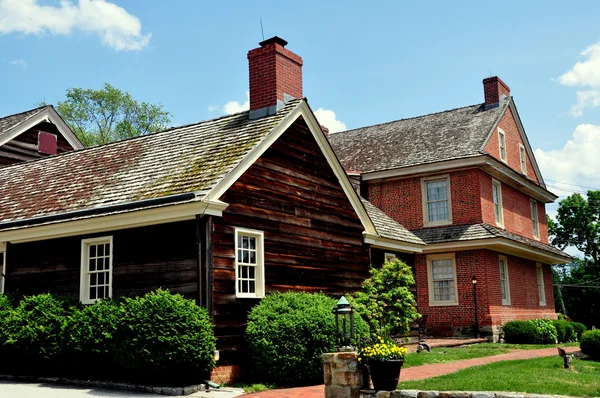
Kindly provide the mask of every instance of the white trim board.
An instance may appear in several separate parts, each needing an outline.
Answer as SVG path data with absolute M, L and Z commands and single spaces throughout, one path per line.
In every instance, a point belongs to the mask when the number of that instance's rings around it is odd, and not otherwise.
M 393 240 L 388 238 L 384 238 L 378 235 L 370 234 L 363 232 L 364 240 L 365 243 L 370 245 L 375 248 L 397 251 L 409 253 L 422 253 L 425 245 L 408 243 L 409 242 L 398 243 L 401 241 Z
M 45 121 L 48 121 L 55 125 L 59 131 L 71 146 L 76 150 L 83 149 L 83 145 L 52 106 L 48 106 L 43 110 L 11 128 L 0 135 L 0 147 L 31 128 Z
M 511 254 L 520 257 L 549 264 L 559 264 L 568 263 L 573 260 L 567 256 L 561 256 L 546 252 L 521 243 L 515 242 L 505 238 L 490 238 L 488 239 L 478 239 L 463 241 L 458 241 L 439 243 L 432 243 L 424 247 L 423 253 L 436 253 L 479 249 L 487 249 L 502 253 Z
M 130 211 L 123 213 L 104 215 L 100 214 L 90 218 L 60 222 L 8 230 L 0 232 L 0 242 L 20 243 L 44 240 L 70 236 L 74 236 L 132 228 L 194 219 L 198 215 L 207 215 L 222 216 L 222 211 L 229 205 L 223 202 L 217 201 L 210 202 L 197 201 L 180 204 L 164 206 L 148 209 Z

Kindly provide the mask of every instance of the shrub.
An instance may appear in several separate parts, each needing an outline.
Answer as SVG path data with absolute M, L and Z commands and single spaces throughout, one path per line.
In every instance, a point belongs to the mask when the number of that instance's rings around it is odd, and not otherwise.
M 596 359 L 600 359 L 600 329 L 585 331 L 582 335 L 580 345 L 581 351 L 592 358 Z
M 2 294 L 0 294 L 0 322 L 1 322 L 5 312 L 11 311 L 13 309 L 12 304 L 10 300 L 6 295 Z
M 42 364 L 50 360 L 56 360 L 62 353 L 63 342 L 61 337 L 66 317 L 74 309 L 71 305 L 70 301 L 50 294 L 43 294 L 35 296 L 26 296 L 13 311 L 8 311 L 3 323 L 0 340 L 4 341 L 3 351 L 8 354 L 19 359 L 22 365 L 29 363 L 36 364 Z
M 557 334 L 557 339 L 558 343 L 577 341 L 577 336 L 575 330 L 572 325 L 572 322 L 568 322 L 563 320 L 554 320 L 550 323 L 555 327 Z
M 190 378 L 202 378 L 214 365 L 215 338 L 213 334 L 213 327 L 207 311 L 178 294 L 170 294 L 168 290 L 158 290 L 134 299 L 124 299 L 120 309 L 120 321 L 115 334 L 115 359 L 122 367 L 134 372 L 138 376 L 155 381 L 159 380 L 171 383 L 190 381 Z M 102 316 L 111 313 L 109 308 Z
M 576 335 L 576 341 L 580 341 L 582 337 L 582 335 L 587 329 L 587 328 L 584 324 L 577 322 L 570 322 L 570 323 L 573 328 Z
M 557 332 L 555 327 L 548 320 L 536 319 L 537 320 L 514 321 L 507 322 L 502 328 L 505 340 L 508 343 L 521 344 L 555 344 L 557 341 Z
M 253 369 L 262 381 L 287 385 L 304 385 L 322 383 L 323 372 L 321 353 L 333 351 L 338 345 L 333 311 L 337 301 L 320 293 L 287 292 L 270 294 L 250 311 L 246 335 L 251 354 Z M 359 315 L 355 313 L 355 335 L 357 341 L 369 335 L 369 328 Z
M 417 311 L 415 299 L 410 289 L 415 283 L 414 277 L 409 266 L 397 259 L 391 262 L 387 262 L 380 268 L 370 268 L 370 277 L 363 282 L 362 291 L 356 293 L 351 301 L 357 312 L 367 320 L 373 334 L 390 334 L 402 335 L 408 332 L 412 323 L 421 316 Z

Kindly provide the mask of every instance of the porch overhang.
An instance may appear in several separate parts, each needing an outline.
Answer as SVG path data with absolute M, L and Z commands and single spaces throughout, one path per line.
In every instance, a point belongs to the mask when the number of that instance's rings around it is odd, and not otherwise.
M 363 232 L 364 242 L 372 247 L 380 249 L 398 251 L 398 252 L 415 253 L 421 253 L 424 251 L 425 245 L 411 243 L 382 237 L 378 235 L 365 232 Z

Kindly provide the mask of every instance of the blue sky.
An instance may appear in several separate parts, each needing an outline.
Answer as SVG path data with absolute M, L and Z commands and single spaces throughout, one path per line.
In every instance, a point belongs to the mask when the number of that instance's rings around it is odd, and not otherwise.
M 0 116 L 33 108 L 39 101 L 55 102 L 63 99 L 68 87 L 100 88 L 106 81 L 131 93 L 136 99 L 161 104 L 173 114 L 173 124 L 184 124 L 220 116 L 226 111 L 244 107 L 248 83 L 246 52 L 262 41 L 260 21 L 262 17 L 265 38 L 277 35 L 289 41 L 288 48 L 304 58 L 304 92 L 324 123 L 335 128 L 354 128 L 483 102 L 482 78 L 498 74 L 511 88 L 524 125 L 550 189 L 562 196 L 587 187 L 600 189 L 600 24 L 600 2 L 582 1 L 572 4 L 562 1 L 535 1 L 473 2 L 424 1 L 420 2 L 310 1 L 294 2 L 246 1 L 214 2 L 203 1 L 107 0 L 0 0 L 0 69 L 1 77 Z M 580 186 L 559 185 L 556 181 Z

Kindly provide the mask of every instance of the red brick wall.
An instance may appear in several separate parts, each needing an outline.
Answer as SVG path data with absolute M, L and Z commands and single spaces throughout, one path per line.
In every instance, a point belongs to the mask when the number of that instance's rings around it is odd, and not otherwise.
M 369 185 L 369 200 L 391 217 L 409 229 L 419 229 L 424 227 L 423 219 L 422 190 L 421 177 L 408 178 L 381 182 Z M 452 220 L 455 225 L 478 223 L 482 222 L 481 209 L 481 202 L 479 190 L 480 186 L 478 176 L 480 171 L 476 169 L 471 169 L 447 173 L 450 177 L 452 212 Z
M 506 230 L 529 238 L 534 239 L 530 205 L 530 197 L 518 190 L 506 184 L 501 183 L 504 226 Z M 492 177 L 484 172 L 480 171 L 479 178 L 480 184 L 482 216 L 483 222 L 487 223 L 491 225 L 496 225 L 492 195 Z M 548 244 L 548 237 L 545 210 L 545 204 L 537 202 L 540 237 L 540 241 Z
M 509 107 L 500 121 L 498 127 L 503 130 L 505 134 L 507 163 L 509 167 L 521 174 L 519 144 L 524 145 L 512 112 Z M 500 161 L 498 134 L 497 128 L 491 136 L 484 150 L 486 152 Z M 539 183 L 532 166 L 531 160 L 526 152 L 527 178 L 537 183 Z
M 502 324 L 510 320 L 519 319 L 547 318 L 556 319 L 554 304 L 550 266 L 544 265 L 544 271 L 546 302 L 546 306 L 540 307 L 537 283 L 536 262 L 508 255 L 509 284 L 511 295 L 511 305 L 502 305 L 499 277 L 499 253 L 485 249 L 455 252 L 457 276 L 458 298 L 458 305 L 450 306 L 429 307 L 428 284 L 426 255 L 415 255 L 418 309 L 420 313 L 429 315 L 428 324 L 433 330 L 442 325 L 451 325 L 455 327 L 471 327 L 474 323 L 474 312 L 472 276 L 476 276 L 479 282 L 477 287 L 478 297 L 478 313 L 479 323 L 482 327 Z

